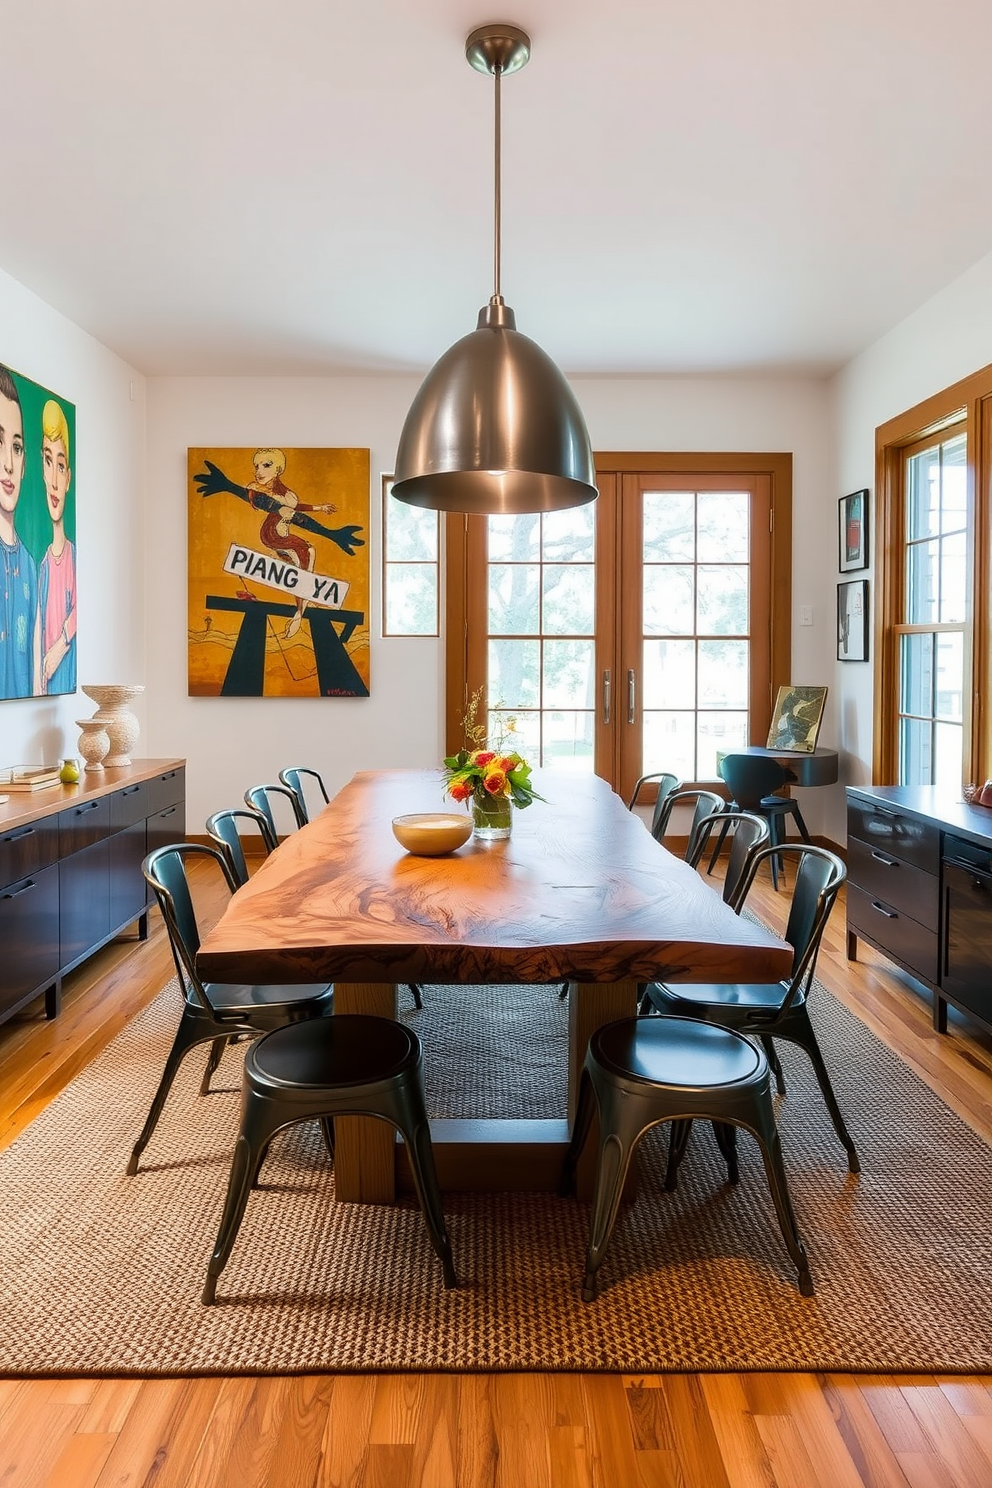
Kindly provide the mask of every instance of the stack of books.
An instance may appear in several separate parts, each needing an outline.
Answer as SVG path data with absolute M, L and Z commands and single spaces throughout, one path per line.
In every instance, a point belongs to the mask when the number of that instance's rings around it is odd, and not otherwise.
M 0 770 L 0 793 L 26 792 L 58 786 L 60 782 L 58 766 L 42 766 L 34 767 L 22 766 Z

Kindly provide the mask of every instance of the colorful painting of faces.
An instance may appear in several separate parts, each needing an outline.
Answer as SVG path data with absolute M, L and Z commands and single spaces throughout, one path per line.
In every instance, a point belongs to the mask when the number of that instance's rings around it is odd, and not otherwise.
M 263 445 L 242 448 L 218 447 L 188 449 L 188 691 L 190 696 L 368 698 L 370 686 L 369 606 L 370 584 L 368 545 L 370 454 L 368 449 L 281 448 Z
M 77 611 L 75 525 L 75 405 L 0 363 L 0 700 L 74 693 L 77 687 L 76 633 Z

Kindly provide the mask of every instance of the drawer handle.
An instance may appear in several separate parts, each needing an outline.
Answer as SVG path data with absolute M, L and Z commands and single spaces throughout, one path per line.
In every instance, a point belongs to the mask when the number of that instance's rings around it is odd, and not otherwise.
M 897 913 L 886 909 L 876 901 L 872 901 L 871 906 L 874 910 L 889 919 L 893 919 L 898 918 Z
M 175 770 L 168 772 L 159 777 L 162 781 L 174 779 L 178 772 Z
M 872 858 L 885 866 L 890 866 L 895 867 L 899 866 L 898 861 L 887 856 L 877 850 L 872 850 Z
M 29 880 L 19 888 L 5 892 L 1 897 L 4 899 L 12 899 L 37 886 L 34 880 Z
M 22 840 L 34 834 L 36 829 L 32 826 L 27 826 L 14 831 L 2 838 L 0 842 L 6 844 Z
M 94 801 L 76 808 L 75 815 L 81 815 L 90 810 L 96 809 L 101 805 L 101 801 Z
M 160 813 L 160 817 L 164 818 L 175 814 L 178 809 L 176 805 Z
M 121 794 L 124 795 L 132 794 L 140 791 L 142 787 L 141 784 L 136 784 L 122 790 Z

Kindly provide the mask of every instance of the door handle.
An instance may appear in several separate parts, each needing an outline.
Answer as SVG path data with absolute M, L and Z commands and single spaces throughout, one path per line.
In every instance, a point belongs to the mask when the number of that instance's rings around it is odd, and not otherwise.
M 611 670 L 605 669 L 603 673 L 603 724 L 609 724 L 611 720 Z
M 628 724 L 634 724 L 636 715 L 636 672 L 632 669 L 628 669 L 627 676 L 628 708 L 628 713 L 627 720 Z
M 872 901 L 871 905 L 872 909 L 887 918 L 892 919 L 898 918 L 898 915 L 894 912 L 886 909 L 876 901 Z

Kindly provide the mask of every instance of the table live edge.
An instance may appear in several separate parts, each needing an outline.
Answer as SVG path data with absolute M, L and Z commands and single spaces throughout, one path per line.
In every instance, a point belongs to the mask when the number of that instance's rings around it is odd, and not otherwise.
M 554 984 L 569 980 L 568 1121 L 431 1121 L 439 1178 L 443 1188 L 544 1189 L 556 1187 L 589 1038 L 597 1027 L 635 1012 L 637 983 L 657 977 L 673 980 L 773 981 L 789 974 L 792 948 L 763 928 L 732 914 L 713 887 L 657 843 L 601 779 L 534 772 L 537 787 L 548 800 L 516 815 L 508 841 L 485 845 L 473 839 L 456 853 L 433 859 L 408 856 L 392 836 L 391 820 L 404 812 L 436 809 L 442 804 L 440 772 L 391 770 L 359 773 L 314 821 L 285 839 L 234 897 L 216 926 L 204 937 L 196 962 L 209 981 L 335 982 L 335 1012 L 397 1017 L 397 986 L 406 983 L 535 983 L 535 995 L 554 996 Z M 336 1122 L 336 1196 L 346 1201 L 389 1203 L 408 1178 L 392 1128 L 372 1118 L 346 1117 Z M 589 1143 L 579 1177 L 581 1191 L 589 1192 L 595 1148 Z

